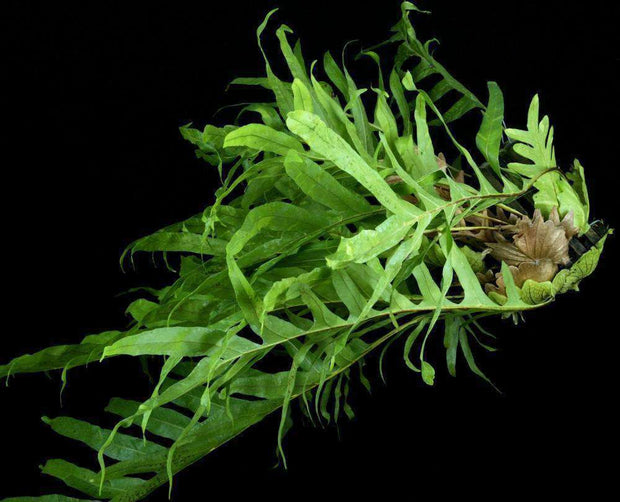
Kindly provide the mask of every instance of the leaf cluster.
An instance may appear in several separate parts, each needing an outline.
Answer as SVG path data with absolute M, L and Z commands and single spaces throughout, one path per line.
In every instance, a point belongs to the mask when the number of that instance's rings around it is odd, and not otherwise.
M 265 63 L 265 77 L 235 79 L 231 84 L 259 86 L 271 97 L 242 107 L 233 125 L 181 128 L 182 135 L 195 146 L 197 155 L 218 171 L 223 182 L 212 204 L 199 214 L 132 243 L 123 260 L 141 252 L 179 255 L 178 278 L 170 286 L 149 293 L 128 306 L 131 328 L 88 336 L 79 344 L 48 348 L 0 367 L 0 376 L 60 369 L 64 382 L 70 368 L 117 356 L 158 357 L 163 363 L 151 396 L 142 403 L 114 398 L 105 410 L 119 419 L 112 431 L 68 416 L 44 420 L 53 430 L 98 452 L 99 470 L 95 472 L 61 459 L 48 460 L 42 471 L 91 498 L 130 501 L 142 499 L 185 468 L 273 412 L 282 414 L 276 444 L 285 465 L 282 439 L 291 425 L 292 402 L 313 422 L 326 423 L 354 415 L 347 398 L 355 381 L 370 386 L 363 372 L 364 357 L 401 339 L 405 364 L 432 386 L 436 369 L 424 356 L 429 338 L 442 331 L 447 370 L 454 376 L 459 358 L 470 370 L 486 379 L 474 360 L 473 345 L 489 348 L 479 320 L 494 315 L 509 317 L 543 305 L 573 287 L 596 267 L 603 240 L 549 283 L 516 286 L 505 264 L 497 264 L 504 273 L 506 297 L 487 296 L 476 274 L 487 267 L 483 252 L 455 237 L 468 218 L 499 206 L 514 210 L 527 204 L 547 212 L 557 206 L 562 216 L 572 211 L 582 233 L 588 230 L 588 201 L 580 163 L 567 175 L 557 168 L 548 117 L 540 119 L 538 96 L 532 102 L 525 130 L 504 128 L 502 91 L 491 81 L 485 105 L 431 56 L 431 42 L 420 42 L 408 15 L 418 8 L 407 1 L 388 41 L 360 54 L 377 62 L 377 88 L 359 88 L 345 65 L 326 52 L 321 63 L 306 64 L 298 41 L 291 45 L 292 30 L 284 24 L 274 31 L 290 74 L 282 79 L 275 74 L 260 41 L 273 12 L 258 26 L 257 35 Z M 475 137 L 456 140 L 451 124 L 474 112 L 481 123 Z M 437 138 L 450 144 L 451 165 L 442 166 Z M 388 52 L 391 66 L 384 76 L 385 56 L 378 53 Z M 507 148 L 518 160 L 505 162 Z M 39 500 L 75 500 L 65 496 Z M 466 182 L 457 177 L 462 168 Z

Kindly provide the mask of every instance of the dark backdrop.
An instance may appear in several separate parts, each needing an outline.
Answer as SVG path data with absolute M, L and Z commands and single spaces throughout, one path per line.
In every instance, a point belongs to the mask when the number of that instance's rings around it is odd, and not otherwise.
M 82 335 L 124 325 L 126 299 L 114 295 L 132 286 L 160 281 L 163 270 L 153 272 L 146 258 L 138 261 L 138 273 L 119 271 L 118 256 L 131 240 L 200 211 L 209 202 L 216 187 L 214 171 L 193 156 L 192 147 L 181 139 L 177 127 L 191 121 L 203 126 L 222 104 L 243 101 L 243 92 L 224 93 L 225 86 L 234 76 L 255 76 L 263 71 L 253 32 L 265 13 L 278 2 L 258 1 L 202 2 L 48 2 L 43 6 L 24 1 L 5 4 L 2 52 L 5 110 L 11 160 L 4 162 L 3 201 L 7 257 L 3 262 L 5 323 L 0 358 L 3 362 L 26 351 L 79 340 Z M 503 391 L 501 396 L 461 366 L 456 380 L 441 370 L 434 388 L 428 388 L 404 368 L 398 352 L 389 356 L 386 387 L 376 378 L 376 359 L 371 360 L 374 390 L 371 398 L 357 388 L 354 397 L 357 419 L 326 430 L 297 427 L 287 440 L 289 471 L 273 470 L 277 420 L 264 422 L 176 478 L 175 500 L 201 500 L 228 494 L 266 496 L 275 500 L 303 496 L 353 497 L 372 489 L 406 489 L 412 496 L 430 488 L 440 495 L 451 488 L 474 493 L 491 492 L 501 499 L 515 492 L 561 495 L 587 489 L 591 497 L 608 486 L 616 471 L 605 453 L 615 454 L 617 415 L 613 410 L 617 397 L 616 244 L 613 239 L 595 276 L 583 282 L 582 293 L 563 296 L 554 305 L 527 316 L 526 325 L 498 324 L 500 352 L 480 358 L 482 366 Z M 505 91 L 508 123 L 523 126 L 530 98 L 538 91 L 556 129 L 557 153 L 564 167 L 577 155 L 586 168 L 594 214 L 614 225 L 617 219 L 617 100 L 618 40 L 612 35 L 619 15 L 612 2 L 591 1 L 571 9 L 565 1 L 425 2 L 434 12 L 420 30 L 442 41 L 436 56 L 474 92 L 486 99 L 486 80 L 496 80 Z M 111 395 L 145 398 L 149 385 L 134 361 L 119 359 L 70 372 L 63 409 L 59 408 L 59 376 L 19 376 L 0 392 L 3 445 L 0 496 L 58 492 L 62 485 L 39 475 L 37 467 L 46 458 L 63 455 L 88 462 L 90 454 L 49 432 L 39 417 L 67 413 L 95 420 Z M 359 38 L 367 45 L 382 39 L 399 15 L 399 2 L 281 1 L 279 17 L 301 36 L 308 59 L 319 58 L 326 47 L 337 53 L 346 41 Z M 166 493 L 157 493 L 149 500 L 164 500 Z

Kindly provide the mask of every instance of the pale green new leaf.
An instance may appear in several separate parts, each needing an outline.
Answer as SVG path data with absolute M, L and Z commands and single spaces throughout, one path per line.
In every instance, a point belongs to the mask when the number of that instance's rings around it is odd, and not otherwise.
M 249 124 L 228 133 L 224 141 L 224 147 L 231 147 L 235 146 L 246 147 L 256 150 L 266 152 L 271 152 L 280 155 L 285 155 L 291 150 L 303 152 L 303 146 L 293 137 L 283 132 L 277 131 L 263 124 Z

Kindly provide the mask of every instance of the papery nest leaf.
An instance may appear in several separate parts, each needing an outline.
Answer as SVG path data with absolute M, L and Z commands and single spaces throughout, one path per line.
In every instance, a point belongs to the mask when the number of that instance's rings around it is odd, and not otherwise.
M 576 234 L 570 214 L 561 222 L 557 216 L 557 210 L 555 207 L 550 220 L 545 221 L 540 211 L 536 210 L 532 219 L 526 216 L 520 219 L 515 225 L 516 232 L 513 238 L 513 242 L 488 243 L 492 256 L 512 266 L 517 266 L 524 262 L 537 263 L 543 261 L 549 261 L 557 265 L 566 265 L 570 262 L 569 253 L 569 240 Z

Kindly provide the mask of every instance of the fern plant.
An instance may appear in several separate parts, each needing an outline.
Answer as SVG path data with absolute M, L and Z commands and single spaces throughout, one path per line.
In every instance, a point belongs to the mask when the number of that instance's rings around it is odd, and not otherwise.
M 196 147 L 196 154 L 218 170 L 222 181 L 214 202 L 201 213 L 132 243 L 121 261 L 130 260 L 136 252 L 179 253 L 178 279 L 130 304 L 131 328 L 87 336 L 79 344 L 53 347 L 19 357 L 0 368 L 0 378 L 22 373 L 60 370 L 64 381 L 70 368 L 120 355 L 161 359 L 160 376 L 149 397 L 141 403 L 114 397 L 105 410 L 119 419 L 112 431 L 71 417 L 44 418 L 53 431 L 93 448 L 101 469 L 97 473 L 62 459 L 49 460 L 41 470 L 91 499 L 137 501 L 172 481 L 174 475 L 275 411 L 282 416 L 276 440 L 283 465 L 287 465 L 281 441 L 291 424 L 293 403 L 298 403 L 300 412 L 319 422 L 354 416 L 347 400 L 353 381 L 368 383 L 361 370 L 365 356 L 402 339 L 404 363 L 432 386 L 437 363 L 425 359 L 425 347 L 430 337 L 443 335 L 448 373 L 454 376 L 460 356 L 472 372 L 486 379 L 474 360 L 473 343 L 489 349 L 480 320 L 490 316 L 515 317 L 553 301 L 557 295 L 574 289 L 596 266 L 608 232 L 599 224 L 590 226 L 588 195 L 579 161 L 566 173 L 557 166 L 549 118 L 540 118 L 538 96 L 532 100 L 525 129 L 504 128 L 503 95 L 497 84 L 488 83 L 488 103 L 481 102 L 430 55 L 431 42 L 420 42 L 409 17 L 416 5 L 404 1 L 401 16 L 388 41 L 360 54 L 377 62 L 377 87 L 359 88 L 345 66 L 326 52 L 321 64 L 306 65 L 299 43 L 290 44 L 291 29 L 283 24 L 275 32 L 290 75 L 283 80 L 274 74 L 260 40 L 273 11 L 256 30 L 267 73 L 264 77 L 235 79 L 231 84 L 263 87 L 273 100 L 244 105 L 234 125 L 181 128 L 181 134 Z M 481 119 L 477 135 L 459 140 L 452 134 L 452 123 L 472 113 Z M 265 361 L 288 360 L 282 371 L 267 371 Z M 384 76 L 379 52 L 391 58 L 390 72 Z M 53 494 L 39 500 L 77 500 Z M 448 146 L 439 153 L 438 141 Z

